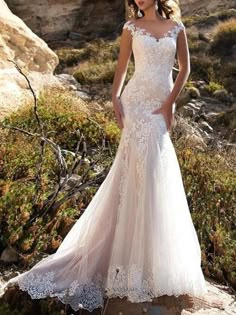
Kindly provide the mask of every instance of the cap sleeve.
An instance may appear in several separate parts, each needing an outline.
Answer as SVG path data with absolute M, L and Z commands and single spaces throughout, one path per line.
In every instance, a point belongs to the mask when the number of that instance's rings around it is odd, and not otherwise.
M 185 29 L 185 27 L 182 21 L 181 21 L 177 22 L 178 33 L 179 31 L 180 33 L 180 31 Z
M 131 33 L 133 37 L 135 30 L 135 26 L 133 22 L 131 21 L 133 20 L 131 20 L 127 21 L 123 26 L 123 29 L 128 29 Z

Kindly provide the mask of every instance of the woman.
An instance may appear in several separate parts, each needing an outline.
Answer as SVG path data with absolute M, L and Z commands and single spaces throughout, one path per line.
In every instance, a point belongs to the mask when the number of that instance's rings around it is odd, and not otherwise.
M 185 83 L 189 73 L 189 57 L 185 30 L 182 22 L 174 20 L 176 10 L 166 5 L 166 1 L 142 0 L 128 1 L 138 18 L 125 22 L 122 33 L 119 58 L 114 78 L 112 98 L 118 123 L 122 130 L 120 143 L 111 169 L 84 213 L 71 229 L 56 252 L 40 261 L 30 270 L 10 280 L 6 285 L 17 284 L 34 298 L 43 298 L 47 296 L 55 296 L 76 310 L 82 307 L 90 311 L 104 305 L 104 297 L 126 297 L 132 302 L 150 301 L 155 297 L 163 295 L 178 295 L 203 296 L 207 291 L 201 267 L 201 252 L 196 232 L 190 215 L 177 158 L 169 134 L 173 121 L 174 103 Z M 121 91 L 132 50 L 135 58 L 135 72 L 121 94 Z M 179 72 L 174 85 L 172 79 L 172 68 L 177 50 Z

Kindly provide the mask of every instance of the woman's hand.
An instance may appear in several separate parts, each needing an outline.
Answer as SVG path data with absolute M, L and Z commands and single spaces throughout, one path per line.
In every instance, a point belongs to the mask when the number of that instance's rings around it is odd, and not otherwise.
M 124 114 L 121 102 L 119 98 L 120 97 L 117 97 L 112 100 L 115 113 L 115 114 L 119 128 L 122 129 L 124 126 L 123 122 L 124 116 Z
M 167 101 L 163 103 L 161 107 L 153 111 L 152 114 L 159 114 L 159 113 L 163 114 L 166 124 L 168 132 L 169 131 L 170 131 L 174 122 L 174 116 L 172 108 L 172 104 L 171 104 Z

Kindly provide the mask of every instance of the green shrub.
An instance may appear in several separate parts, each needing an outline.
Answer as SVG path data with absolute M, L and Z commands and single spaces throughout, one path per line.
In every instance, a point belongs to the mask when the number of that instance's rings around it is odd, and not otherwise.
M 190 59 L 191 65 L 191 69 L 190 78 L 193 80 L 203 80 L 207 82 L 214 81 L 216 81 L 216 70 L 221 68 L 221 64 L 219 59 L 210 56 L 205 54 L 200 53 L 195 55 L 191 55 L 191 61 Z
M 62 71 L 64 67 L 72 67 L 71 71 L 78 82 L 85 85 L 92 85 L 93 89 L 97 84 L 101 84 L 105 85 L 113 83 L 114 74 L 119 53 L 120 36 L 115 41 L 106 41 L 102 39 L 96 39 L 92 41 L 87 43 L 84 47 L 80 49 L 68 48 L 62 48 L 55 51 L 59 55 L 60 64 L 57 69 L 57 73 L 58 72 Z M 127 73 L 126 82 L 130 78 L 134 70 L 134 65 L 131 57 L 131 62 L 129 65 Z
M 119 36 L 116 40 L 112 41 L 106 41 L 102 39 L 96 39 L 89 42 L 82 48 L 76 48 L 70 47 L 62 48 L 55 50 L 55 51 L 59 58 L 60 63 L 56 71 L 58 72 L 62 71 L 66 67 L 70 67 L 75 66 L 79 64 L 83 64 L 84 61 L 89 61 L 92 63 L 103 64 L 112 61 L 116 61 L 118 57 L 119 49 L 119 43 L 120 39 Z
M 108 83 L 112 83 L 113 81 L 114 74 L 116 65 L 116 63 L 112 61 L 108 61 L 108 62 L 100 64 L 99 63 L 95 63 L 87 62 L 82 64 L 73 74 L 77 81 L 82 84 L 87 84 Z
M 70 48 L 66 47 L 68 48 L 63 48 L 56 50 L 55 51 L 59 58 L 59 62 L 61 67 L 63 68 L 66 66 L 70 67 L 76 64 L 80 61 L 84 59 L 85 51 L 85 49 L 81 48 L 83 49 Z
M 185 187 L 187 193 L 190 209 L 202 249 L 202 262 L 205 273 L 212 276 L 221 281 L 228 280 L 234 287 L 236 283 L 236 255 L 236 228 L 235 224 L 236 220 L 236 200 L 234 191 L 236 186 L 236 179 L 234 170 L 235 162 L 230 167 L 226 164 L 227 156 L 227 152 L 220 155 L 215 151 L 209 152 L 203 152 L 190 148 L 184 148 L 182 142 L 176 141 L 176 147 L 177 153 L 181 168 Z M 225 280 L 222 274 L 224 274 Z
M 228 62 L 224 64 L 224 68 L 223 66 L 222 69 L 221 73 L 219 73 L 219 78 L 222 83 L 228 91 L 230 91 L 235 97 L 236 95 L 235 83 L 236 81 L 236 63 L 234 62 Z
M 209 93 L 213 94 L 216 90 L 218 90 L 224 89 L 224 86 L 218 83 L 210 81 L 208 85 L 207 84 L 206 89 Z
M 199 25 L 209 26 L 214 25 L 219 21 L 226 21 L 233 18 L 236 18 L 236 15 L 235 10 L 222 10 L 210 14 L 208 15 L 199 15 L 197 14 L 183 17 L 183 21 L 186 27 L 190 27 L 194 25 L 196 26 Z
M 36 205 L 33 201 L 36 189 L 36 179 L 37 167 L 40 155 L 39 139 L 29 137 L 18 132 L 5 130 L 1 132 L 0 157 L 1 173 L 0 190 L 0 228 L 3 234 L 2 242 L 6 241 L 26 256 L 33 252 L 32 260 L 41 250 L 51 253 L 57 248 L 71 225 L 79 217 L 98 187 L 97 184 L 84 191 L 77 200 L 69 200 L 61 206 L 58 213 L 52 217 L 46 215 L 42 221 L 40 217 L 24 231 L 23 228 L 31 217 L 40 212 L 43 201 L 47 199 L 56 183 L 59 170 L 56 161 L 56 157 L 52 150 L 46 144 L 42 166 L 40 195 Z M 93 102 L 87 103 L 85 109 L 85 102 L 71 96 L 64 90 L 52 89 L 40 95 L 38 103 L 38 111 L 40 118 L 43 123 L 45 132 L 51 140 L 60 145 L 63 150 L 74 152 L 79 139 L 76 131 L 78 130 L 84 135 L 87 146 L 87 157 L 88 161 L 96 160 L 99 155 L 99 148 L 102 144 L 102 133 L 107 143 L 99 166 L 106 169 L 110 166 L 120 135 L 120 130 L 114 120 L 114 115 L 111 110 L 107 111 L 97 110 Z M 30 104 L 28 104 L 3 121 L 4 125 L 16 126 L 31 132 L 39 132 Z M 84 174 L 88 168 L 85 162 L 82 168 L 78 170 L 78 175 Z M 91 179 L 97 174 L 92 168 L 87 175 Z M 71 163 L 71 155 L 65 155 L 69 167 Z M 54 222 L 53 226 L 49 228 L 50 222 Z M 62 214 L 67 213 L 69 218 Z M 108 150 L 108 141 L 110 145 Z
M 232 19 L 227 21 L 219 23 L 219 24 L 216 29 L 211 46 L 211 51 L 216 54 L 222 56 L 227 56 L 232 54 L 232 48 L 236 41 L 236 19 Z

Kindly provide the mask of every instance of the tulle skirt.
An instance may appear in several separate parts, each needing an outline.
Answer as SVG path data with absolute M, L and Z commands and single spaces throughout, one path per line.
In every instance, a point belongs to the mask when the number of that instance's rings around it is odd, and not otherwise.
M 174 148 L 162 114 L 155 115 L 150 113 L 158 106 L 156 100 L 144 109 L 138 107 L 132 114 L 123 95 L 123 100 L 125 118 L 118 149 L 113 163 L 107 176 L 99 188 L 85 211 L 69 232 L 56 252 L 40 261 L 31 269 L 10 280 L 6 283 L 5 288 L 13 284 L 18 284 L 21 290 L 27 291 L 33 299 L 40 299 L 48 296 L 57 297 L 64 303 L 70 304 L 74 311 L 83 308 L 91 311 L 96 308 L 103 306 L 105 297 L 127 297 L 130 302 L 144 302 L 165 294 L 177 296 L 184 294 L 191 296 L 201 296 L 207 294 L 207 289 L 201 267 L 201 252 L 199 243 L 189 210 L 178 162 Z

